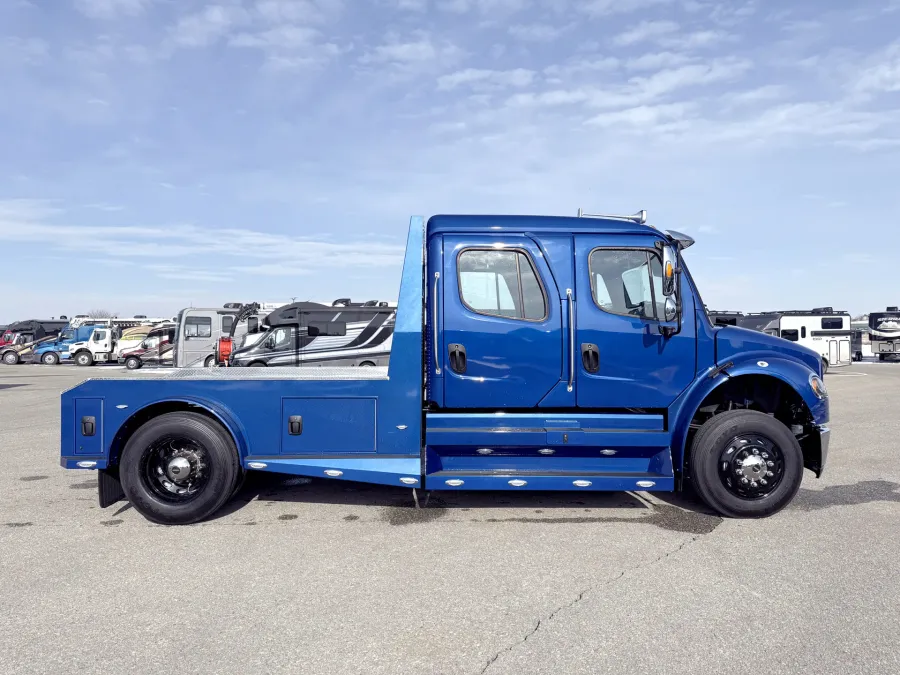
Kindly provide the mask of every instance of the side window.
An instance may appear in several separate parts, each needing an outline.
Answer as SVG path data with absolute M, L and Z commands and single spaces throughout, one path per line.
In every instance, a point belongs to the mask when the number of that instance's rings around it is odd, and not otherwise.
M 509 250 L 464 250 L 458 257 L 459 292 L 462 301 L 468 308 L 476 313 L 515 319 L 541 321 L 547 316 L 547 307 L 543 289 L 529 257 L 521 251 Z
M 644 250 L 618 250 L 596 249 L 590 253 L 589 265 L 593 298 L 599 308 L 610 313 L 654 319 L 664 315 L 664 298 L 662 292 L 662 267 L 660 259 L 654 254 Z
M 787 340 L 795 342 L 799 339 L 798 330 L 794 329 L 785 329 L 781 331 L 781 337 Z
M 209 317 L 188 317 L 185 321 L 185 331 L 184 333 L 186 338 L 206 338 L 211 337 L 211 331 L 212 319 Z
M 843 329 L 843 319 L 839 318 L 823 318 L 821 321 L 821 326 L 823 330 L 839 330 Z
M 274 349 L 287 349 L 291 347 L 291 330 L 286 328 L 279 328 L 274 333 Z
M 234 315 L 223 315 L 221 325 L 221 331 L 226 334 L 230 332 L 234 321 Z
M 803 338 L 805 339 L 807 334 L 806 327 L 804 326 L 802 326 L 800 330 L 801 330 L 801 338 Z

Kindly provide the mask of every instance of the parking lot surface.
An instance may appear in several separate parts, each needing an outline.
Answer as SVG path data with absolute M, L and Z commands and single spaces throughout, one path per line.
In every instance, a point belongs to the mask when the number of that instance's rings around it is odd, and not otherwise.
M 432 493 L 427 509 L 415 510 L 409 490 L 271 477 L 252 479 L 218 518 L 185 528 L 150 525 L 125 502 L 99 509 L 93 472 L 65 471 L 58 466 L 59 393 L 98 371 L 65 366 L 0 366 L 0 673 L 408 673 L 412 674 L 655 673 L 694 675 L 700 673 L 899 673 L 900 662 L 900 365 L 868 363 L 829 373 L 833 437 L 827 470 L 819 481 L 807 470 L 798 498 L 783 512 L 764 520 L 722 520 L 694 501 L 662 494 Z M 119 367 L 108 367 L 103 376 L 125 375 Z

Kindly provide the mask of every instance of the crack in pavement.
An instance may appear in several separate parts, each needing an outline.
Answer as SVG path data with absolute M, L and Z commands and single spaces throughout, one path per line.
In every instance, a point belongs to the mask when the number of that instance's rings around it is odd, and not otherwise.
M 594 584 L 579 592 L 573 600 L 558 607 L 545 617 L 537 620 L 533 628 L 521 639 L 502 649 L 492 656 L 478 674 L 483 675 L 498 661 L 500 657 L 511 652 L 528 641 L 534 635 L 539 631 L 541 627 L 553 620 L 560 612 L 572 608 L 583 600 L 587 594 L 595 590 L 614 584 L 627 574 L 656 564 L 682 551 L 685 547 L 701 538 L 703 535 L 695 535 L 681 543 L 676 547 L 652 560 L 626 569 L 613 578 L 599 584 Z

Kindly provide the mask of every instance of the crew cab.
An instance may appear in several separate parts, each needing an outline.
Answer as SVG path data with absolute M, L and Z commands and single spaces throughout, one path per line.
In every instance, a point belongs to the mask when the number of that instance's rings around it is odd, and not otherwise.
M 636 216 L 582 216 L 576 217 L 444 215 L 412 218 L 406 248 L 389 366 L 369 368 L 188 368 L 123 380 L 89 380 L 62 394 L 61 402 L 61 466 L 98 471 L 100 505 L 105 507 L 124 497 L 150 521 L 168 524 L 194 523 L 210 516 L 226 503 L 249 470 L 403 486 L 417 490 L 602 490 L 675 491 L 691 484 L 712 509 L 727 517 L 764 517 L 783 509 L 797 494 L 805 467 L 820 477 L 829 450 L 829 402 L 818 354 L 783 339 L 735 327 L 712 325 L 681 253 L 694 242 L 689 236 L 648 226 L 645 211 Z M 322 328 L 340 334 L 340 325 Z

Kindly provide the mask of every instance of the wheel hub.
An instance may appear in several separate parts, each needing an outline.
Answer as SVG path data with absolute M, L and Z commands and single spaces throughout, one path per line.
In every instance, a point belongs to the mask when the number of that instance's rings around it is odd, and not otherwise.
M 770 439 L 754 434 L 736 437 L 724 447 L 720 458 L 719 473 L 722 482 L 729 491 L 744 499 L 759 499 L 773 492 L 780 483 L 784 470 L 784 459 L 780 448 Z
M 765 460 L 759 455 L 750 455 L 741 461 L 736 471 L 741 476 L 752 481 L 756 481 L 765 477 L 767 468 Z
M 189 478 L 191 473 L 191 464 L 187 458 L 181 456 L 170 459 L 166 467 L 166 473 L 170 480 L 177 483 L 183 482 Z

